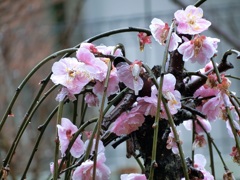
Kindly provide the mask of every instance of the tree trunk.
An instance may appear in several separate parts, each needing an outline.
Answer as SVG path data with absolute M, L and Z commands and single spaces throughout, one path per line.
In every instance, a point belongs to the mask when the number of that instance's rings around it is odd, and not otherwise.
M 169 135 L 170 131 L 168 127 L 168 121 L 164 119 L 163 119 L 159 121 L 159 129 L 157 145 L 156 163 L 155 167 L 154 176 L 154 180 L 163 179 L 168 180 L 172 179 L 173 180 L 179 179 L 184 176 L 183 175 L 182 171 L 181 162 L 179 155 L 174 154 L 171 149 L 167 149 L 166 147 L 168 136 Z M 154 129 L 152 126 L 154 122 L 154 118 L 147 116 L 144 123 L 140 128 L 139 130 L 135 132 L 135 147 L 140 150 L 140 155 L 141 155 L 144 161 L 145 171 L 145 173 L 148 178 L 150 171 L 150 169 L 152 165 L 152 151 L 153 135 Z

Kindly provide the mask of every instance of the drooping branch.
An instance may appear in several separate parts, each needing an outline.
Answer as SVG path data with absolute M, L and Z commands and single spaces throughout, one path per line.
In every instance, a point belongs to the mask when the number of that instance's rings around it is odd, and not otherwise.
M 92 42 L 102 38 L 110 36 L 116 34 L 128 32 L 145 32 L 147 35 L 151 35 L 151 31 L 149 29 L 134 27 L 128 27 L 124 28 L 118 29 L 113 30 L 103 33 L 100 34 L 90 38 L 84 41 L 85 42 L 92 43 Z

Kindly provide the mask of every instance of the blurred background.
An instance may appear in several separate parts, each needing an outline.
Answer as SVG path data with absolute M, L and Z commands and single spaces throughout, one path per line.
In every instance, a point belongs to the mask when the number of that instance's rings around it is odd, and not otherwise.
M 170 24 L 173 17 L 173 13 L 179 9 L 184 9 L 188 5 L 197 2 L 193 0 L 133 0 L 129 1 L 105 0 L 98 1 L 94 0 L 41 0 L 8 0 L 0 2 L 0 112 L 1 118 L 16 89 L 22 80 L 33 67 L 45 57 L 61 49 L 72 47 L 86 39 L 100 33 L 114 29 L 131 26 L 149 28 L 150 22 L 154 17 L 159 18 Z M 201 6 L 204 11 L 204 17 L 212 22 L 212 26 L 204 34 L 221 40 L 218 47 L 218 55 L 215 59 L 218 63 L 226 50 L 233 48 L 240 50 L 240 25 L 239 21 L 240 17 L 240 0 L 208 0 Z M 37 73 L 31 79 L 22 92 L 13 109 L 14 117 L 9 117 L 0 135 L 0 160 L 3 160 L 13 140 L 25 114 L 30 104 L 29 100 L 33 98 L 39 88 L 39 82 L 45 78 L 51 70 L 52 62 L 48 63 Z M 11 171 L 10 179 L 18 179 L 22 172 L 35 141 L 38 134 L 37 127 L 43 123 L 48 115 L 57 104 L 54 94 L 50 100 L 46 101 L 36 113 L 23 136 L 17 149 L 10 167 Z M 127 58 L 133 61 L 136 59 L 141 60 L 151 66 L 161 64 L 163 55 L 164 48 L 160 46 L 152 39 L 153 44 L 145 46 L 145 52 L 140 52 L 136 33 L 124 33 L 99 40 L 94 42 L 96 45 L 103 44 L 107 46 L 121 43 L 125 46 Z M 41 179 L 49 175 L 49 163 L 53 160 L 53 156 L 55 129 L 55 122 L 51 122 L 44 136 L 29 172 L 28 179 Z M 123 143 L 114 150 L 111 146 L 107 148 L 107 164 L 113 173 L 111 179 L 119 179 L 119 173 L 140 172 L 134 159 L 127 159 L 125 147 Z M 219 121 L 212 123 L 212 136 L 219 147 L 231 171 L 233 171 L 238 180 L 240 176 L 237 171 L 238 165 L 234 164 L 228 155 L 231 151 L 234 141 L 228 137 L 225 122 Z M 189 138 L 192 134 L 180 126 L 185 156 L 191 156 L 191 143 Z M 224 172 L 223 168 L 217 155 L 215 161 L 217 179 L 221 179 Z M 227 73 L 239 76 L 239 64 L 234 55 L 228 59 L 234 64 L 235 69 Z M 239 85 L 237 81 L 232 80 L 232 90 L 239 93 Z M 196 151 L 196 153 L 203 153 L 208 161 L 208 147 Z M 203 67 L 196 65 L 191 64 L 186 68 L 193 71 Z M 96 109 L 89 109 L 89 119 L 94 113 Z M 70 104 L 67 111 L 71 111 Z M 209 163 L 206 168 L 209 169 Z

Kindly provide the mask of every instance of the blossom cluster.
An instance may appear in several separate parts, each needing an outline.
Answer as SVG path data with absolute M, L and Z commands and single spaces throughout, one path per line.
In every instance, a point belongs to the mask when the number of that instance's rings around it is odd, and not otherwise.
M 217 51 L 217 43 L 221 41 L 216 38 L 209 37 L 199 34 L 208 29 L 211 23 L 203 18 L 203 13 L 202 9 L 191 5 L 184 10 L 179 10 L 174 13 L 175 20 L 177 26 L 176 31 L 172 32 L 169 45 L 169 51 L 171 52 L 177 49 L 179 53 L 183 55 L 183 61 L 191 61 L 192 63 L 197 62 L 202 65 L 207 64 Z M 152 34 L 154 38 L 159 44 L 164 45 L 166 44 L 167 37 L 169 33 L 170 28 L 168 24 L 164 22 L 160 19 L 154 18 L 151 23 L 150 27 Z
M 109 130 L 120 136 L 121 135 L 126 135 L 136 130 L 141 126 L 144 121 L 144 116 L 148 116 L 149 115 L 153 117 L 155 116 L 158 109 L 157 108 L 157 89 L 155 85 L 153 85 L 151 89 L 151 96 L 138 97 L 136 102 L 133 107 L 129 112 L 123 112 L 116 120 L 113 124 L 112 128 Z M 171 74 L 166 74 L 164 76 L 162 92 L 163 92 L 163 96 L 167 99 L 169 108 L 172 115 L 176 114 L 178 109 L 182 108 L 181 107 L 180 99 L 181 95 L 179 91 L 175 90 L 175 85 L 176 81 L 175 77 Z M 167 115 L 165 110 L 163 110 L 159 113 L 161 113 L 161 117 L 167 119 Z M 162 103 L 160 108 L 164 109 L 164 105 Z M 160 81 L 160 79 L 157 80 Z
M 141 60 L 136 60 L 131 63 L 127 62 L 120 62 L 114 65 L 112 57 L 123 57 L 123 51 L 112 46 L 96 46 L 90 43 L 82 43 L 76 53 L 76 57 L 66 57 L 53 64 L 51 79 L 54 84 L 61 85 L 61 89 L 56 98 L 57 101 L 62 101 L 67 98 L 72 101 L 76 100 L 76 96 L 80 94 L 84 94 L 85 101 L 89 107 L 98 106 L 101 97 L 105 91 L 107 97 L 118 94 L 122 88 L 120 84 L 132 90 L 137 99 L 134 104 L 119 115 L 110 126 L 109 130 L 118 136 L 127 135 L 139 129 L 145 121 L 146 116 L 155 117 L 158 112 L 160 114 L 160 118 L 168 120 L 168 115 L 162 101 L 160 104 L 160 109 L 158 109 L 159 94 L 158 87 L 151 85 L 150 95 L 139 95 L 144 86 L 144 82 L 143 75 L 147 72 Z M 193 6 L 189 6 L 184 10 L 177 10 L 174 15 L 175 28 L 171 33 L 169 25 L 160 19 L 154 18 L 150 24 L 150 28 L 153 38 L 161 45 L 165 45 L 170 36 L 168 51 L 171 52 L 176 51 L 182 55 L 182 61 L 187 62 L 198 63 L 206 67 L 203 69 L 199 70 L 202 74 L 207 73 L 207 80 L 205 84 L 195 91 L 193 99 L 197 100 L 202 99 L 196 108 L 199 113 L 204 114 L 206 118 L 197 115 L 195 119 L 191 119 L 183 122 L 187 130 L 194 130 L 195 134 L 194 148 L 203 146 L 207 143 L 204 138 L 204 133 L 210 132 L 212 128 L 210 123 L 220 118 L 226 121 L 226 126 L 231 137 L 233 137 L 233 133 L 231 129 L 225 106 L 230 107 L 231 112 L 235 114 L 234 126 L 240 135 L 239 117 L 229 99 L 230 91 L 229 92 L 230 80 L 222 73 L 220 83 L 217 79 L 217 75 L 212 70 L 213 66 L 210 60 L 214 57 L 217 52 L 217 43 L 221 41 L 216 38 L 212 38 L 201 34 L 212 24 L 203 17 L 202 9 Z M 157 79 L 158 84 L 162 79 L 163 81 L 161 92 L 163 98 L 167 105 L 172 116 L 178 113 L 182 107 L 181 94 L 175 87 L 177 82 L 176 77 L 170 73 L 166 73 Z M 57 125 L 60 145 L 62 157 L 64 157 L 73 136 L 79 129 L 67 118 L 62 118 L 61 124 Z M 100 141 L 97 154 L 96 170 L 96 179 L 109 179 L 110 175 L 110 170 L 105 163 L 106 159 L 102 142 Z M 94 162 L 88 159 L 74 170 L 72 179 L 92 179 Z M 70 149 L 70 154 L 75 158 L 79 158 L 83 156 L 89 141 L 83 142 L 81 135 L 78 136 Z M 206 159 L 201 155 L 195 155 L 195 167 L 203 173 L 206 179 L 214 179 L 212 175 L 205 170 Z M 173 153 L 178 154 L 178 147 L 172 129 L 166 142 L 166 148 L 171 149 Z M 138 34 L 141 50 L 143 50 L 145 44 L 151 43 L 150 36 L 142 32 Z M 121 180 L 140 179 L 146 179 L 145 175 L 141 174 L 125 174 L 121 175 Z M 239 159 L 235 152 L 231 154 L 235 159 Z M 190 80 L 184 79 L 184 81 L 193 81 L 196 77 L 192 76 Z M 108 81 L 108 87 L 105 87 L 105 81 Z M 51 163 L 51 171 L 53 171 L 53 166 Z M 111 68 L 107 65 L 111 63 Z
M 61 123 L 61 125 L 57 125 L 61 152 L 63 158 L 66 154 L 66 151 L 73 136 L 78 130 L 77 126 L 73 124 L 70 120 L 66 118 L 62 118 Z M 106 158 L 104 153 L 105 149 L 103 145 L 102 141 L 99 141 L 98 147 L 97 158 L 96 167 L 98 174 L 97 172 L 96 178 L 99 179 L 109 179 L 110 174 L 111 172 L 109 168 L 105 165 Z M 92 179 L 93 174 L 93 170 L 94 164 L 92 160 L 85 160 L 81 165 L 76 168 L 73 174 L 72 179 L 74 180 L 83 179 Z M 83 155 L 87 148 L 89 144 L 89 139 L 84 142 L 82 141 L 80 134 L 74 142 L 70 150 L 70 154 L 75 158 L 79 158 Z M 94 139 L 90 153 L 93 154 L 96 141 L 96 139 Z M 53 174 L 54 168 L 54 163 L 50 163 L 50 169 Z M 61 162 L 61 159 L 58 161 Z
M 217 45 L 220 41 L 220 39 L 208 37 L 202 34 L 206 30 L 207 30 L 212 23 L 203 18 L 203 12 L 201 8 L 189 5 L 185 10 L 179 10 L 174 13 L 176 28 L 171 32 L 168 24 L 160 19 L 154 18 L 151 23 L 150 28 L 154 39 L 161 45 L 166 45 L 166 41 L 170 32 L 171 34 L 168 50 L 169 52 L 176 51 L 182 55 L 182 60 L 185 62 L 189 61 L 193 63 L 197 62 L 201 65 L 205 65 L 205 68 L 199 70 L 200 73 L 204 74 L 210 71 L 213 71 L 208 74 L 207 82 L 194 93 L 194 98 L 199 99 L 203 99 L 196 109 L 203 114 L 206 118 L 198 116 L 193 120 L 184 121 L 183 123 L 187 130 L 193 130 L 194 126 L 195 140 L 193 144 L 193 148 L 206 146 L 206 141 L 203 134 L 211 131 L 211 126 L 210 122 L 213 122 L 218 119 L 226 120 L 226 125 L 229 136 L 233 138 L 233 133 L 229 121 L 225 107 L 229 107 L 234 116 L 233 125 L 239 136 L 240 133 L 239 116 L 229 99 L 230 92 L 229 89 L 231 82 L 224 74 L 221 74 L 221 82 L 218 81 L 217 76 L 214 72 L 212 63 L 210 60 L 217 54 Z M 195 80 L 195 76 L 191 76 L 191 81 Z
M 229 90 L 231 82 L 225 75 L 226 74 L 221 74 L 221 82 L 218 81 L 216 73 L 208 73 L 208 77 L 206 83 L 198 89 L 195 92 L 193 96 L 197 99 L 202 99 L 200 104 L 196 105 L 196 109 L 207 117 L 205 119 L 199 116 L 198 115 L 196 121 L 190 120 L 183 122 L 184 125 L 187 130 L 191 130 L 195 127 L 196 138 L 193 147 L 202 147 L 207 144 L 202 134 L 206 133 L 210 132 L 212 128 L 210 123 L 220 119 L 225 121 L 228 134 L 231 138 L 235 138 L 234 137 L 231 126 L 230 125 L 228 113 L 226 110 L 226 106 L 230 109 L 230 113 L 233 114 L 233 121 L 234 127 L 237 133 L 240 134 L 239 116 L 235 108 L 232 104 L 229 98 L 231 94 L 235 94 Z M 203 74 L 212 70 L 213 70 L 213 66 L 210 61 L 204 68 L 199 70 Z M 196 79 L 193 75 L 192 80 Z M 195 124 L 193 127 L 193 122 Z

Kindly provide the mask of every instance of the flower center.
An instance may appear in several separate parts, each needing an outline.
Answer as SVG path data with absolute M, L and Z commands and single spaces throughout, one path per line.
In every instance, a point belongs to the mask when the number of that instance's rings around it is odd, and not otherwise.
M 178 103 L 174 95 L 169 91 L 168 91 L 164 93 L 164 97 L 169 101 L 171 105 L 176 105 Z
M 222 75 L 221 79 L 222 77 L 222 83 L 220 84 L 218 84 L 218 89 L 219 87 L 220 91 L 224 92 L 228 92 L 227 91 L 231 84 L 231 81 L 223 75 Z
M 71 140 L 72 136 L 72 131 L 71 130 L 67 130 L 66 133 L 67 139 L 70 140 Z
M 192 19 L 191 18 L 188 22 L 189 24 L 193 26 L 195 23 L 196 22 Z
M 198 36 L 193 39 L 194 49 L 194 56 L 197 57 L 198 56 L 201 49 L 203 45 L 203 42 L 205 38 L 205 36 Z
M 165 44 L 169 31 L 170 28 L 169 27 L 167 23 L 165 23 L 165 27 L 163 29 L 161 34 L 160 35 L 160 39 L 162 44 Z
M 76 73 L 76 70 L 70 70 L 69 69 L 68 74 L 70 77 L 75 77 Z

